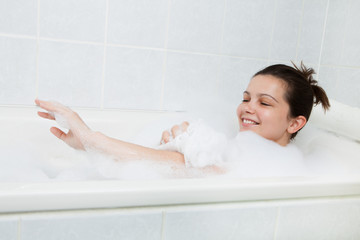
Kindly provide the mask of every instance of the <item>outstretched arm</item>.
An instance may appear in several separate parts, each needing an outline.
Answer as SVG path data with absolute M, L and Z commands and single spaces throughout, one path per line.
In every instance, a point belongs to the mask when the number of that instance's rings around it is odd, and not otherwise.
M 113 157 L 118 160 L 137 160 L 142 159 L 158 161 L 170 161 L 180 165 L 184 165 L 184 155 L 178 152 L 159 150 L 153 149 L 115 139 L 107 136 L 99 132 L 95 132 L 90 129 L 80 117 L 80 116 L 69 108 L 55 102 L 43 101 L 36 98 L 35 102 L 38 106 L 49 112 L 38 112 L 39 116 L 46 119 L 55 120 L 55 116 L 61 116 L 67 123 L 69 127 L 69 131 L 66 133 L 58 128 L 53 126 L 50 130 L 56 137 L 60 139 L 73 148 L 83 150 L 92 150 L 100 152 Z

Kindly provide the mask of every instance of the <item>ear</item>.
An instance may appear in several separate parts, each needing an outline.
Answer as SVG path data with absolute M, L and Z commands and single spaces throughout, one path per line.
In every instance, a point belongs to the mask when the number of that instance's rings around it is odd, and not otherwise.
M 288 128 L 287 127 L 287 131 L 291 134 L 292 134 L 298 131 L 302 128 L 303 128 L 307 121 L 305 117 L 303 116 L 298 116 L 294 118 L 290 121 L 290 124 Z

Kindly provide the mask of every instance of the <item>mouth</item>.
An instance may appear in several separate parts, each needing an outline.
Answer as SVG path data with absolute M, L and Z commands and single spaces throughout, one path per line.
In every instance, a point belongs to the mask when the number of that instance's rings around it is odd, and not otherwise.
M 242 125 L 246 127 L 247 126 L 259 125 L 259 123 L 255 121 L 250 119 L 243 118 L 241 119 Z

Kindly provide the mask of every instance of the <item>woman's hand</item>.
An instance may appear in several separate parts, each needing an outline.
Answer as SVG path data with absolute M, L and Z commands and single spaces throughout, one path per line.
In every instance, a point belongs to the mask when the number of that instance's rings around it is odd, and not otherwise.
M 91 132 L 90 128 L 87 126 L 77 113 L 73 111 L 69 108 L 61 104 L 56 102 L 44 101 L 37 99 L 36 98 L 35 102 L 38 106 L 49 112 L 38 112 L 39 116 L 46 119 L 55 120 L 55 116 L 61 116 L 66 122 L 69 127 L 69 131 L 66 133 L 56 127 L 52 127 L 50 130 L 55 136 L 63 141 L 70 146 L 76 149 L 85 150 L 84 144 L 89 136 Z
M 162 133 L 162 137 L 160 143 L 160 144 L 164 144 L 168 143 L 171 139 L 175 138 L 179 135 L 186 131 L 189 125 L 189 123 L 185 121 L 179 125 L 175 125 L 171 128 L 170 132 L 167 130 L 166 130 Z

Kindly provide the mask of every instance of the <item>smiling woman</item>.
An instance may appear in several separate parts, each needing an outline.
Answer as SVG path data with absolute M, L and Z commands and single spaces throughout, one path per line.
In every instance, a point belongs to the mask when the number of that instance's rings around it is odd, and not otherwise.
M 52 120 L 57 120 L 56 116 L 60 117 L 70 129 L 67 133 L 55 127 L 51 128 L 51 132 L 70 146 L 81 150 L 101 152 L 118 160 L 135 160 L 144 159 L 172 164 L 178 168 L 189 165 L 206 168 L 219 172 L 223 171 L 216 166 L 225 161 L 223 152 L 219 151 L 219 147 L 225 151 L 227 139 L 220 133 L 209 135 L 209 132 L 214 133 L 212 129 L 197 123 L 190 125 L 186 122 L 171 129 L 171 133 L 166 131 L 163 133 L 161 142 L 163 146 L 157 149 L 141 146 L 109 137 L 99 132 L 93 132 L 78 115 L 70 109 L 58 103 L 36 100 L 37 105 L 50 112 L 39 112 L 39 116 Z M 249 130 L 256 133 L 262 137 L 277 143 L 282 146 L 286 146 L 295 135 L 306 123 L 310 115 L 313 105 L 321 102 L 325 110 L 331 106 L 323 89 L 316 85 L 316 81 L 312 79 L 313 69 L 307 69 L 302 63 L 301 69 L 283 65 L 273 65 L 255 74 L 244 93 L 244 99 L 237 109 L 237 113 L 241 131 Z M 215 154 L 213 149 L 218 149 Z
M 250 130 L 255 132 L 267 139 L 272 140 L 284 146 L 288 144 L 290 140 L 294 138 L 299 130 L 303 128 L 308 120 L 314 104 L 321 103 L 325 111 L 330 107 L 329 101 L 324 90 L 317 85 L 317 81 L 313 80 L 312 75 L 315 70 L 306 68 L 302 63 L 300 68 L 296 67 L 294 68 L 280 64 L 270 66 L 256 73 L 250 82 L 247 89 L 244 93 L 243 103 L 238 107 L 237 112 L 241 131 Z
M 299 130 L 306 122 L 305 118 L 302 115 L 295 118 L 289 118 L 289 105 L 285 99 L 285 87 L 281 79 L 279 79 L 270 75 L 257 75 L 250 82 L 247 89 L 244 93 L 244 98 L 243 103 L 240 104 L 237 111 L 240 127 L 240 131 L 250 130 L 270 140 L 272 140 L 284 146 L 289 142 L 290 134 Z

